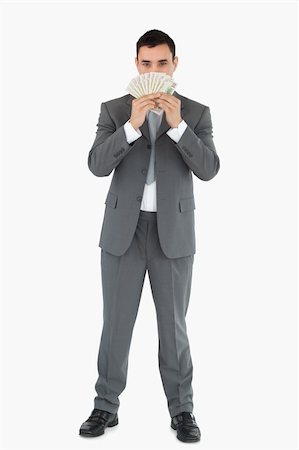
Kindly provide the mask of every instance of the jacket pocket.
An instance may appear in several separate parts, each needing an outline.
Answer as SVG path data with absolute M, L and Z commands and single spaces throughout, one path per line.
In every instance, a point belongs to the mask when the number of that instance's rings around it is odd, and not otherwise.
M 115 194 L 111 192 L 108 192 L 105 202 L 106 205 L 112 207 L 112 208 L 116 208 L 118 196 Z
M 181 199 L 180 198 L 179 205 L 180 212 L 189 211 L 189 210 L 193 210 L 195 209 L 195 205 L 194 196 L 190 197 Z

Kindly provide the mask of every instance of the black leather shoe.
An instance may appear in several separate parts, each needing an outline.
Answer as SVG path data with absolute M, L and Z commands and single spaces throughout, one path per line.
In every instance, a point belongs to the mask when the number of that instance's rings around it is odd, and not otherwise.
M 184 442 L 194 442 L 199 441 L 201 437 L 201 433 L 199 427 L 198 427 L 193 413 L 189 412 L 182 412 L 172 418 L 171 423 L 171 427 L 177 431 L 177 438 Z
M 104 434 L 106 426 L 112 427 L 118 424 L 118 417 L 117 413 L 113 414 L 106 411 L 94 408 L 90 416 L 81 426 L 79 432 L 80 435 L 86 437 L 95 437 Z

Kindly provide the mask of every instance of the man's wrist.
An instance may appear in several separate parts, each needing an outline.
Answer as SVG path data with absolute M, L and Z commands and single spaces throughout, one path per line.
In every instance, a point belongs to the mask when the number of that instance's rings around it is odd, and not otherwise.
M 173 128 L 178 128 L 179 124 L 183 121 L 182 117 L 177 124 L 177 125 L 170 127 Z
M 138 131 L 136 130 L 140 127 L 138 127 L 133 123 L 135 122 L 132 122 L 129 118 L 129 121 L 128 121 L 133 127 L 136 131 Z
M 128 120 L 124 125 L 124 130 L 126 135 L 127 141 L 129 144 L 133 142 L 137 139 L 142 136 L 142 134 L 139 129 L 136 130 Z

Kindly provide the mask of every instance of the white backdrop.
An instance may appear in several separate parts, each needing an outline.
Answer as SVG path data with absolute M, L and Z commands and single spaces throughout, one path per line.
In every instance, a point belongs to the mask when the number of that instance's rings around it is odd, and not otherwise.
M 210 107 L 214 129 L 214 142 L 222 165 L 215 179 L 205 183 L 194 176 L 196 235 L 197 250 L 194 261 L 193 280 L 187 324 L 194 369 L 194 413 L 202 433 L 201 449 L 292 449 L 296 448 L 296 147 L 296 2 L 153 2 L 144 4 L 131 2 L 36 2 L 2 3 L 3 29 L 3 84 L 4 290 L 3 415 L 4 449 L 84 449 L 91 448 L 124 449 L 181 448 L 188 445 L 177 440 L 172 428 L 158 368 L 158 340 L 155 310 L 147 273 L 132 341 L 126 390 L 120 395 L 119 426 L 106 431 L 104 436 L 89 440 L 78 435 L 79 426 L 92 412 L 97 374 L 97 357 L 102 324 L 102 301 L 99 239 L 104 210 L 104 200 L 113 176 L 97 178 L 88 170 L 87 157 L 94 140 L 101 102 L 124 95 L 127 84 L 138 73 L 134 62 L 137 40 L 147 30 L 157 28 L 169 34 L 175 42 L 179 63 L 174 75 L 179 93 Z

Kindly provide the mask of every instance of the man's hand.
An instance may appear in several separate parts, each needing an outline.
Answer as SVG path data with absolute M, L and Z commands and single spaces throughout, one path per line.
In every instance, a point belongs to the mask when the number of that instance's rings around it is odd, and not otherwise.
M 154 93 L 146 95 L 145 95 L 137 99 L 136 98 L 132 100 L 132 105 L 131 116 L 129 121 L 135 129 L 139 128 L 144 122 L 147 111 L 156 107 L 155 101 L 160 95 L 160 93 Z
M 168 93 L 161 93 L 160 97 L 156 100 L 156 104 L 164 110 L 166 115 L 166 119 L 168 123 L 171 128 L 175 128 L 178 127 L 179 123 L 183 120 L 181 116 L 181 100 Z

